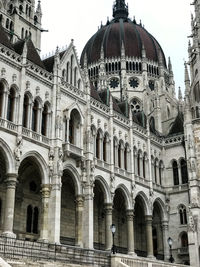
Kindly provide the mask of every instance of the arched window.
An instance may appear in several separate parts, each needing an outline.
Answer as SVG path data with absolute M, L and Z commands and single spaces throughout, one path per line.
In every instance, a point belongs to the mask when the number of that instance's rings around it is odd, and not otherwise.
M 22 14 L 23 10 L 23 6 L 21 4 L 19 7 L 19 10 Z
M 116 146 L 116 140 L 114 137 L 113 144 L 113 156 L 114 166 L 116 166 L 116 153 L 115 155 L 116 150 L 115 152 Z
M 187 164 L 186 162 L 183 158 L 180 163 L 181 167 L 181 174 L 182 180 L 182 184 L 184 184 L 188 183 L 188 179 Z
M 39 212 L 37 207 L 34 208 L 33 217 L 33 232 L 34 234 L 38 234 L 38 224 Z
M 119 143 L 118 148 L 118 166 L 120 169 L 122 165 L 120 164 L 122 163 L 121 159 L 122 161 L 121 156 L 121 143 Z
M 143 177 L 146 178 L 146 171 L 145 164 L 146 166 L 145 154 L 143 157 Z
M 157 185 L 157 161 L 155 159 L 154 164 L 154 172 L 155 182 Z
M 173 166 L 173 175 L 174 185 L 179 185 L 179 178 L 178 169 L 178 165 L 176 161 L 173 161 L 172 168 Z
M 6 29 L 10 28 L 9 27 L 9 19 L 7 19 L 6 22 Z
M 24 28 L 22 28 L 21 33 L 21 39 L 24 39 Z
M 81 80 L 79 78 L 78 83 L 78 89 L 81 89 Z
M 74 70 L 74 85 L 76 88 L 77 84 L 77 67 L 75 67 Z
M 4 87 L 2 83 L 0 83 L 0 117 L 4 116 L 3 115 L 3 108 L 4 94 Z
M 48 108 L 47 104 L 44 104 L 44 106 L 42 114 L 42 124 L 41 131 L 42 135 L 47 136 L 48 119 Z
M 1 13 L 0 15 L 0 24 L 2 24 L 3 19 L 3 15 Z
M 13 31 L 13 22 L 11 20 L 10 25 L 10 31 Z
M 181 237 L 181 247 L 183 248 L 188 247 L 188 237 L 187 233 L 184 232 Z
M 38 23 L 38 19 L 36 15 L 34 17 L 34 24 L 36 25 Z
M 96 158 L 100 159 L 100 140 L 101 142 L 100 137 L 100 133 L 98 130 L 96 138 Z
M 16 96 L 14 88 L 12 88 L 11 87 L 10 92 L 8 96 L 7 114 L 7 120 L 14 122 L 12 121 L 14 121 L 14 117 L 15 101 L 15 96 Z
M 74 144 L 74 125 L 75 121 L 74 120 L 74 116 L 71 116 L 69 122 L 69 142 L 72 144 Z
M 28 12 L 28 5 L 26 5 L 26 12 L 25 12 L 27 16 Z
M 73 58 L 73 54 L 71 57 L 71 62 L 70 75 L 70 84 L 72 84 L 73 78 L 73 60 L 74 62 Z
M 138 153 L 137 156 L 137 164 L 138 176 L 140 176 L 140 153 Z
M 32 113 L 32 130 L 36 132 L 38 131 L 38 127 L 39 111 L 39 103 L 36 99 L 34 102 Z
M 71 144 L 78 145 L 80 144 L 80 130 L 81 118 L 79 112 L 75 109 L 74 109 L 71 111 L 69 123 L 69 128 L 68 139 Z
M 124 154 L 124 169 L 127 170 L 128 168 L 128 147 L 129 146 L 125 145 Z
M 186 207 L 183 205 L 182 204 L 179 208 L 180 223 L 182 225 L 188 224 L 187 223 L 187 214 Z
M 107 159 L 107 137 L 105 134 L 103 141 L 103 159 L 106 163 Z
M 200 117 L 199 112 L 199 108 L 200 107 L 196 106 L 196 118 L 199 118 Z
M 29 98 L 27 94 L 26 93 L 24 97 L 23 110 L 23 120 L 22 124 L 23 122 L 23 127 L 28 128 L 28 124 L 29 110 Z
M 27 212 L 26 223 L 26 231 L 27 233 L 31 233 L 32 231 L 32 216 L 33 210 L 31 205 L 30 204 L 27 208 Z
M 69 82 L 69 62 L 67 63 L 66 74 L 66 82 Z
M 29 7 L 29 9 L 28 14 L 30 18 L 31 16 L 31 7 Z
M 159 177 L 160 185 L 162 185 L 162 162 L 160 162 L 159 165 Z

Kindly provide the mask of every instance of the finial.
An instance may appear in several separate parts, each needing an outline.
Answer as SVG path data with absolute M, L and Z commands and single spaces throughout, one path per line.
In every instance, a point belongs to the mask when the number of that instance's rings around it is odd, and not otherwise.
M 126 18 L 124 19 L 128 18 L 128 5 L 125 4 L 125 0 L 116 0 L 113 7 L 113 16 L 115 19 Z
M 179 101 L 182 101 L 182 94 L 181 87 L 179 87 L 178 96 Z

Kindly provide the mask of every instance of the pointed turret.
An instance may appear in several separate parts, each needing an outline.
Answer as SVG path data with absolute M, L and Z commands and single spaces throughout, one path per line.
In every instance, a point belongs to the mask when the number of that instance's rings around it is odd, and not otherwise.
M 125 0 L 116 0 L 113 7 L 113 15 L 114 19 L 126 18 L 124 19 L 128 18 L 128 13 L 129 15 L 128 9 L 128 5 L 125 4 Z
M 185 66 L 185 95 L 189 95 L 190 87 L 190 82 L 188 70 L 186 61 L 184 64 Z
M 39 0 L 38 3 L 36 11 L 38 23 L 41 24 L 42 14 L 41 1 Z

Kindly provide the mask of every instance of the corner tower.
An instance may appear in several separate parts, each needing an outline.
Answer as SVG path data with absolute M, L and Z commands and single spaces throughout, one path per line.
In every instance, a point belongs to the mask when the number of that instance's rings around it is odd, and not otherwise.
M 6 1 L 0 2 L 0 20 L 1 24 L 8 34 L 13 43 L 19 40 L 24 39 L 31 38 L 33 43 L 39 52 L 40 51 L 41 45 L 41 21 L 42 17 L 41 4 L 40 0 L 37 3 L 37 7 L 35 4 L 35 0 L 23 0 L 25 1 L 17 0 L 13 1 L 13 0 Z

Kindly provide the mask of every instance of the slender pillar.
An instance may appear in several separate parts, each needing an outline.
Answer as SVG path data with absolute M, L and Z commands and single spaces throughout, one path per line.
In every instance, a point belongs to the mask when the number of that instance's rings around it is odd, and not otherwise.
M 50 214 L 49 219 L 50 231 L 49 240 L 51 243 L 55 243 L 59 244 L 60 242 L 60 223 L 61 205 L 61 189 L 62 185 L 61 182 L 61 178 L 56 178 L 59 180 L 52 184 L 51 194 L 50 198 L 51 208 L 49 211 Z
M 169 256 L 170 258 L 169 252 L 169 248 L 168 241 L 167 241 L 169 237 L 169 232 L 168 221 L 162 221 L 162 225 L 163 241 L 163 245 L 164 255 L 164 259 L 167 263 L 169 260 Z
M 84 203 L 83 196 L 80 195 L 76 197 L 76 246 L 83 247 L 83 231 L 82 227 L 83 223 L 83 213 Z
M 41 225 L 40 236 L 40 240 L 44 242 L 47 242 L 49 238 L 48 237 L 48 220 L 49 208 L 49 204 L 50 190 L 49 185 L 42 185 L 42 191 L 41 189 L 42 197 L 42 210 Z
M 152 228 L 152 217 L 151 215 L 147 215 L 145 219 L 146 219 L 146 229 L 147 245 L 147 255 L 149 258 L 153 258 L 154 257 L 153 250 L 153 243 Z
M 15 196 L 17 180 L 17 174 L 7 174 L 6 185 L 6 192 L 5 207 L 4 220 L 3 235 L 15 238 L 16 236 L 13 232 L 14 215 L 15 201 Z
M 128 210 L 126 211 L 127 221 L 127 228 L 128 244 L 128 254 L 135 255 L 137 254 L 135 254 L 134 243 L 134 220 L 133 222 L 134 218 L 134 211 L 132 210 Z
M 105 206 L 105 249 L 111 251 L 112 245 L 112 233 L 110 227 L 112 224 L 112 203 L 106 203 Z
M 84 197 L 85 197 L 83 223 L 84 228 L 83 241 L 84 248 L 91 249 L 93 249 L 93 185 L 87 185 L 85 188 L 85 193 Z

